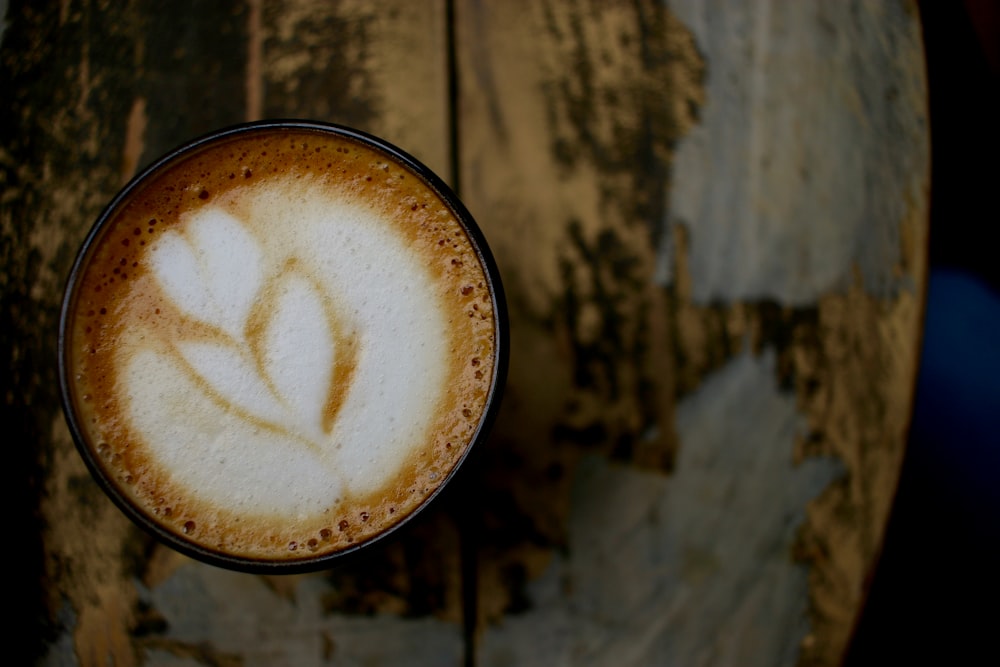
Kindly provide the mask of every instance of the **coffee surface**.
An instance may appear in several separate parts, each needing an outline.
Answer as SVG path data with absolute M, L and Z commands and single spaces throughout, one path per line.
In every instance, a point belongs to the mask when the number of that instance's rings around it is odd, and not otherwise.
M 424 181 L 389 156 L 354 140 L 313 130 L 283 128 L 240 133 L 175 160 L 132 191 L 94 241 L 77 287 L 68 356 L 79 423 L 106 477 L 147 516 L 184 539 L 211 550 L 247 559 L 301 559 L 348 548 L 386 530 L 417 508 L 448 476 L 479 428 L 490 392 L 496 343 L 492 295 L 478 254 L 454 213 Z

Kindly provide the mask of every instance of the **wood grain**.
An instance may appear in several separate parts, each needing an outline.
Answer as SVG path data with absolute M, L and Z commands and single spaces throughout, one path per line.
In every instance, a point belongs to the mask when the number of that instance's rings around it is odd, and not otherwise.
M 102 207 L 137 169 L 182 142 L 219 127 L 258 117 L 304 117 L 347 124 L 394 140 L 447 176 L 449 167 L 443 3 L 343 3 L 288 2 L 227 2 L 185 7 L 172 3 L 139 4 L 51 3 L 49 7 L 12 7 L 3 46 L 4 134 L 2 158 L 4 351 L 15 374 L 5 381 L 5 424 L 18 424 L 12 440 L 25 443 L 19 467 L 34 474 L 21 496 L 39 509 L 39 519 L 25 518 L 25 532 L 42 537 L 27 557 L 26 573 L 43 586 L 26 597 L 43 597 L 29 621 L 30 636 L 38 636 L 39 615 L 45 624 L 44 642 L 36 648 L 46 664 L 315 664 L 326 659 L 371 664 L 460 664 L 463 655 L 457 533 L 448 512 L 431 513 L 362 561 L 325 574 L 280 580 L 228 573 L 187 560 L 155 544 L 126 521 L 87 476 L 60 416 L 56 394 L 54 333 L 62 284 L 79 243 Z
M 928 163 L 925 88 L 918 26 L 911 5 L 755 3 L 597 3 L 581 2 L 524 3 L 512 12 L 485 5 L 462 5 L 461 26 L 463 194 L 498 249 L 511 303 L 514 350 L 507 400 L 491 449 L 482 501 L 488 532 L 480 562 L 480 664 L 837 664 L 844 651 L 878 550 L 899 470 L 912 396 L 925 269 Z
M 5 361 L 3 427 L 16 471 L 23 599 L 22 630 L 43 665 L 536 665 L 838 665 L 859 612 L 898 478 L 913 391 L 926 269 L 928 159 L 927 97 L 918 19 L 912 2 L 778 3 L 545 0 L 541 2 L 234 0 L 193 5 L 70 1 L 10 4 L 0 40 L 0 344 Z M 78 245 L 104 203 L 144 164 L 187 139 L 218 127 L 260 117 L 304 117 L 349 124 L 396 142 L 454 184 L 490 239 L 508 291 L 513 352 L 506 398 L 493 435 L 444 499 L 395 538 L 331 572 L 290 578 L 228 573 L 190 561 L 146 538 L 103 497 L 75 452 L 58 407 L 54 334 L 63 281 Z

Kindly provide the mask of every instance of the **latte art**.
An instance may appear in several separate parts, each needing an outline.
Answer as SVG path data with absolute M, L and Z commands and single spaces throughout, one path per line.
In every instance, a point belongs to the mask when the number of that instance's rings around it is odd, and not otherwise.
M 272 179 L 262 188 L 237 188 L 227 196 L 246 213 L 243 221 L 214 203 L 183 220 L 181 229 L 165 232 L 149 248 L 151 271 L 167 305 L 176 309 L 180 323 L 165 342 L 156 330 L 139 327 L 124 333 L 120 345 L 123 387 L 130 397 L 128 418 L 145 434 L 159 459 L 214 503 L 229 503 L 233 489 L 253 488 L 253 496 L 239 498 L 247 509 L 284 515 L 320 511 L 332 494 L 373 492 L 388 483 L 411 454 L 414 433 L 425 434 L 445 383 L 447 326 L 427 274 L 399 238 L 384 232 L 385 224 L 368 211 L 330 199 L 308 185 Z M 284 479 L 259 456 L 241 457 L 239 451 L 261 436 L 278 453 L 282 471 L 324 469 L 324 474 L 297 475 Z M 295 235 L 267 234 L 273 228 L 297 230 Z M 164 392 L 184 400 L 169 402 L 156 399 Z M 228 428 L 215 434 L 211 425 L 224 422 Z M 296 495 L 286 492 L 289 484 L 297 485 Z M 409 378 L 406 383 L 392 382 L 393 377 Z
M 198 548 L 246 559 L 289 560 L 344 550 L 381 533 L 416 510 L 449 475 L 483 425 L 496 371 L 496 325 L 491 280 L 465 228 L 440 195 L 404 166 L 355 141 L 308 130 L 273 130 L 214 144 L 151 176 L 123 202 L 93 243 L 77 284 L 67 363 L 74 370 L 73 399 L 79 426 L 101 472 L 145 516 Z

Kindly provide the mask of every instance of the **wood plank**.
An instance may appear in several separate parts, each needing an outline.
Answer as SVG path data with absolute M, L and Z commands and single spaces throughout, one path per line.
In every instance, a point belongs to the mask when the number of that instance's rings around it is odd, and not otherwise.
M 450 174 L 450 159 L 445 0 L 416 3 L 394 0 L 373 5 L 362 0 L 346 0 L 336 3 L 319 3 L 308 0 L 254 0 L 250 5 L 260 4 L 259 60 L 263 118 L 300 117 L 342 123 L 380 136 L 408 151 L 448 181 Z
M 0 166 L 3 308 L 2 347 L 5 361 L 3 426 L 16 446 L 17 479 L 28 480 L 17 492 L 26 510 L 18 527 L 28 536 L 21 572 L 30 582 L 24 599 L 39 601 L 24 614 L 25 637 L 42 637 L 31 647 L 44 664 L 321 664 L 331 661 L 371 664 L 459 664 L 463 659 L 458 535 L 451 516 L 444 510 L 423 517 L 360 563 L 318 575 L 275 579 L 230 573 L 189 561 L 153 542 L 124 519 L 92 482 L 73 446 L 57 405 L 54 332 L 63 283 L 76 249 L 102 206 L 135 170 L 177 144 L 221 126 L 263 116 L 302 117 L 345 123 L 392 139 L 448 176 L 449 158 L 444 3 L 318 3 L 289 0 L 234 0 L 186 7 L 177 3 L 141 4 L 69 2 L 12 6 L 3 34 L 0 88 L 4 101 Z
M 582 664 L 839 664 L 881 542 L 900 467 L 914 385 L 926 265 L 928 142 L 922 49 L 915 7 L 911 2 L 779 3 L 603 3 L 553 0 L 512 5 L 458 4 L 462 194 L 496 249 L 511 305 L 513 355 L 507 397 L 484 463 L 478 663 L 483 665 Z

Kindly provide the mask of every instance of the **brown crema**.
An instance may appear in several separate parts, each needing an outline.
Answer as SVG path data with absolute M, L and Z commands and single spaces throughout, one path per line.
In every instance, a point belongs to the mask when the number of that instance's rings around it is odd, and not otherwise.
M 417 510 L 451 474 L 480 428 L 490 398 L 497 345 L 494 303 L 488 275 L 472 242 L 456 214 L 426 181 L 392 156 L 351 138 L 309 128 L 281 127 L 234 134 L 182 154 L 149 175 L 122 200 L 91 243 L 76 282 L 67 329 L 66 357 L 72 407 L 92 460 L 116 491 L 152 523 L 199 549 L 250 561 L 297 561 L 348 550 L 385 532 Z M 192 213 L 211 205 L 239 216 L 242 194 L 271 179 L 302 182 L 306 188 L 324 188 L 332 198 L 360 202 L 386 223 L 425 270 L 446 325 L 444 386 L 423 434 L 388 482 L 376 490 L 335 492 L 321 510 L 305 515 L 285 516 L 218 505 L 164 466 L 131 415 L 125 365 L 134 362 L 124 342 L 148 336 L 150 349 L 170 349 L 178 339 L 224 337 L 168 297 L 153 271 L 151 250 L 165 233 L 182 231 Z M 328 434 L 342 414 L 358 365 L 364 363 L 366 339 L 341 323 L 337 301 L 324 304 L 338 355 L 330 371 L 332 382 L 324 403 L 322 430 Z M 246 328 L 252 348 L 262 338 L 273 297 L 263 293 L 248 317 Z M 316 277 L 291 261 L 281 269 L 305 284 Z M 239 413 L 205 386 L 204 393 L 222 409 Z M 298 234 L 295 228 L 268 229 L 274 235 Z M 262 432 L 280 427 L 259 416 Z

